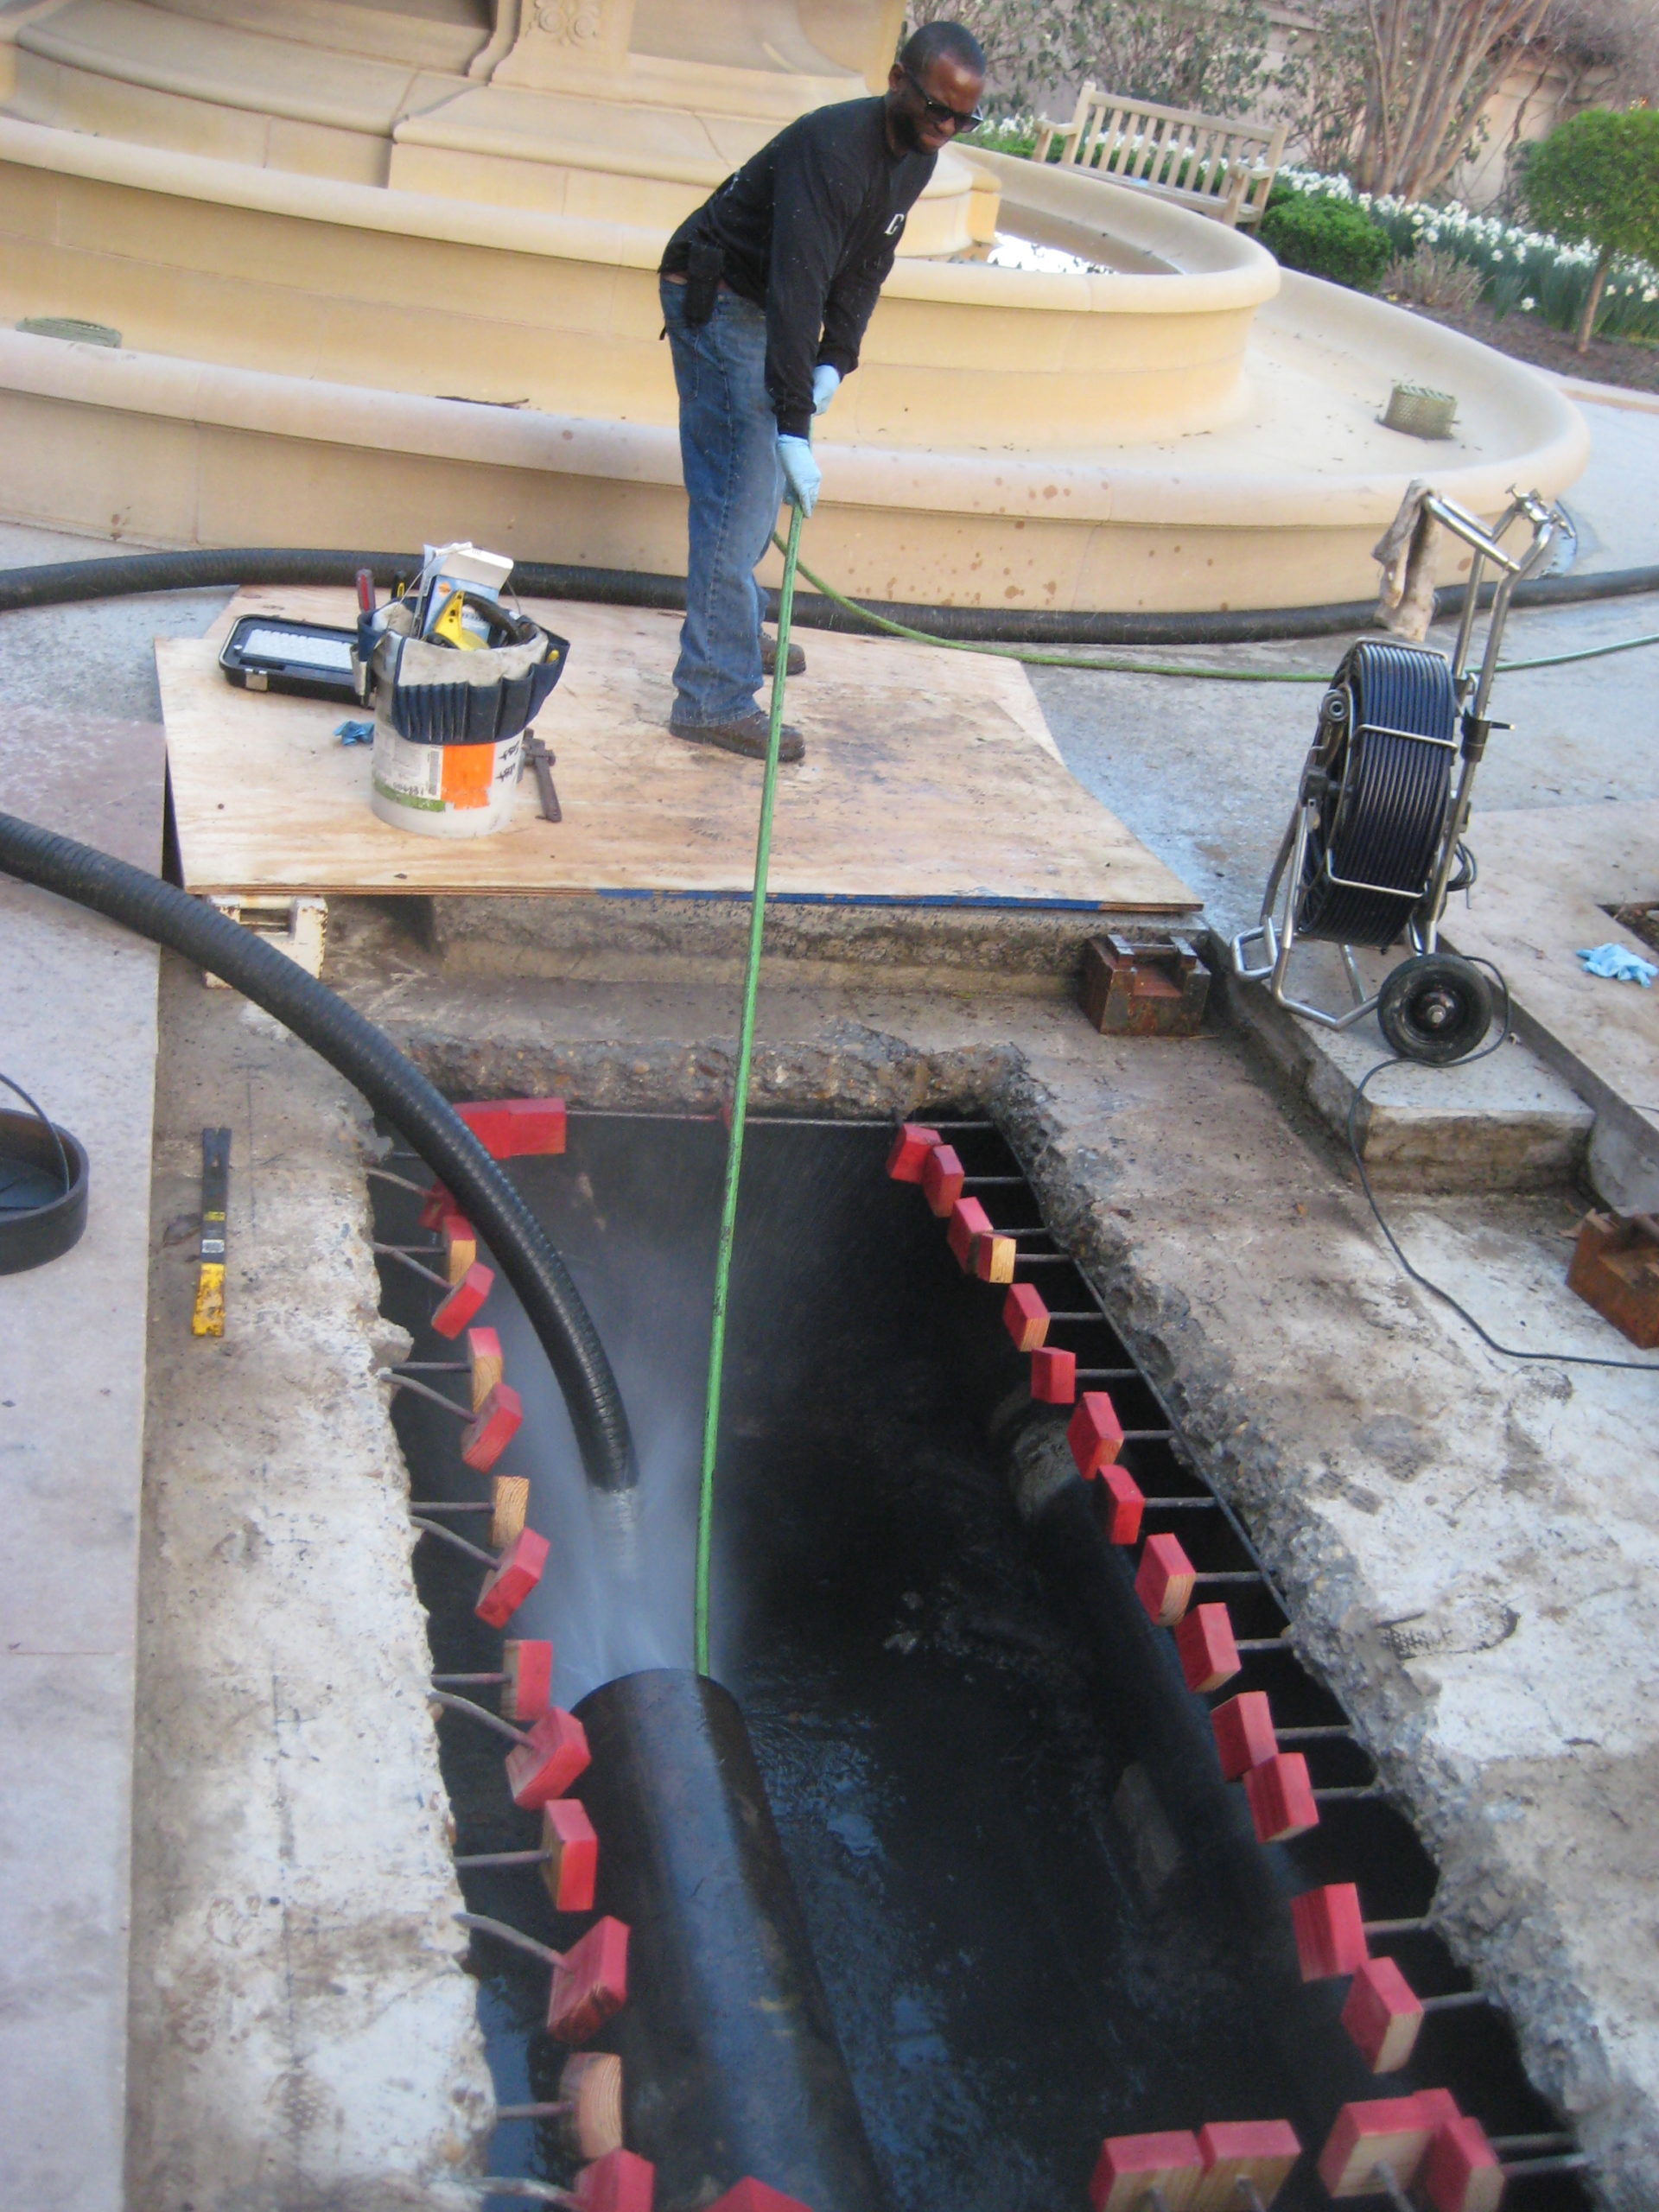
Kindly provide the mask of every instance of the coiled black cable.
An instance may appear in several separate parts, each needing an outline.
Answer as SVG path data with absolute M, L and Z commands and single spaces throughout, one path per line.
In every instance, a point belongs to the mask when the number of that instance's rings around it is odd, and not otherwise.
M 1334 678 L 1349 700 L 1345 732 L 1333 748 L 1330 772 L 1338 787 L 1320 803 L 1318 831 L 1308 840 L 1296 926 L 1300 936 L 1385 950 L 1400 938 L 1427 885 L 1442 833 L 1452 779 L 1457 702 L 1448 664 L 1440 653 L 1393 641 L 1364 640 L 1346 654 Z
M 615 1378 L 594 1327 L 564 1263 L 522 1198 L 444 1098 L 378 1027 L 282 953 L 214 909 L 147 873 L 66 837 L 0 813 L 0 869 L 67 898 L 187 957 L 236 988 L 280 1020 L 344 1075 L 400 1132 L 448 1187 L 490 1247 L 542 1343 L 563 1393 L 589 1482 L 602 1493 L 632 1492 L 637 1478 L 628 1420 Z

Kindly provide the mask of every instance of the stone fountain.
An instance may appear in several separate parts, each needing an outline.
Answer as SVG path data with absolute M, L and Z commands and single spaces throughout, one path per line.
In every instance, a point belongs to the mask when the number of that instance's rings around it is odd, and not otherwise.
M 167 544 L 268 543 L 399 548 L 461 535 L 542 560 L 674 575 L 683 563 L 683 497 L 654 271 L 669 227 L 791 116 L 883 84 L 903 10 L 891 0 L 0 0 L 0 319 L 71 334 L 0 328 L 0 429 L 9 456 L 0 500 L 10 518 Z M 1022 610 L 1264 608 L 1361 598 L 1375 586 L 1370 548 L 1414 475 L 1490 517 L 1516 483 L 1557 494 L 1581 469 L 1588 442 L 1577 412 L 1543 377 L 1423 320 L 1281 270 L 1252 238 L 1123 185 L 963 148 L 944 156 L 869 331 L 863 364 L 822 428 L 826 496 L 813 525 L 813 565 L 859 595 Z M 1454 435 L 1431 442 L 1382 428 L 1377 418 L 1396 380 L 1457 393 Z M 1050 268 L 995 265 L 999 236 L 1053 247 Z

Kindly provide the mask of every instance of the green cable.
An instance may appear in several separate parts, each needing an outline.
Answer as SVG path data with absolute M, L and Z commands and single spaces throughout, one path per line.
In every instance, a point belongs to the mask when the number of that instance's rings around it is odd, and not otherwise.
M 803 516 L 798 505 L 792 508 L 777 616 L 775 658 L 767 747 L 762 787 L 750 925 L 715 1281 L 712 1323 L 702 1452 L 694 1603 L 695 1664 L 700 1675 L 709 1673 L 709 1602 L 715 1480 L 729 1281 L 747 1112 L 776 784 L 783 721 L 787 662 Z
M 943 637 L 886 618 L 842 594 L 803 563 L 799 570 L 814 589 L 837 606 L 888 634 L 937 647 L 1009 659 L 1027 665 L 1223 682 L 1330 684 L 1332 677 L 1323 672 L 1246 670 L 1051 653 Z M 1659 643 L 1659 632 L 1564 653 L 1498 663 L 1497 673 L 1509 673 L 1573 664 Z M 781 553 L 787 549 L 774 535 L 773 543 Z

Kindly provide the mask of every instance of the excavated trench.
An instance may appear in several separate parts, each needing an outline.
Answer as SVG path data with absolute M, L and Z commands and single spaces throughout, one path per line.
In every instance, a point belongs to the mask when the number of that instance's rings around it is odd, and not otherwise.
M 740 1214 L 723 1417 L 714 1589 L 714 1673 L 741 1706 L 880 2183 L 897 2212 L 1023 2212 L 1083 2204 L 1103 2137 L 1226 2120 L 1289 2119 L 1308 2152 L 1279 2201 L 1293 2209 L 1328 2202 L 1312 2168 L 1339 2103 L 1440 2085 L 1495 2136 L 1541 2134 L 1560 2123 L 1525 2078 L 1505 2016 L 1481 2004 L 1430 2014 L 1407 2070 L 1372 2076 L 1337 2020 L 1345 1983 L 1300 1981 L 1287 1900 L 1323 1882 L 1357 1882 L 1368 1919 L 1429 1913 L 1436 1871 L 1408 1821 L 1386 1801 L 1338 1702 L 1281 1639 L 1288 1620 L 1241 1531 L 1173 1437 L 1128 1442 L 1122 1456 L 1148 1497 L 1147 1529 L 1173 1529 L 1245 1643 L 1243 1670 L 1216 1699 L 1262 1688 L 1322 1790 L 1319 1826 L 1288 1845 L 1258 1845 L 1238 1785 L 1223 1783 L 1205 1709 L 1133 1592 L 1133 1556 L 1107 1541 L 1097 1491 L 1069 1473 L 1058 1409 L 1032 1409 L 995 1291 L 962 1274 L 918 1190 L 885 1177 L 886 1126 L 781 1121 L 752 1123 Z M 690 1664 L 696 1465 L 724 1133 L 719 1122 L 573 1114 L 564 1156 L 516 1162 L 509 1172 L 566 1255 L 617 1370 L 639 1444 L 645 1513 L 639 1580 L 618 1582 L 592 1525 L 569 1424 L 502 1286 L 487 1308 L 527 1412 L 500 1470 L 531 1478 L 531 1522 L 553 1541 L 550 1571 L 509 1631 L 554 1640 L 556 1701 L 569 1707 L 614 1675 Z M 1049 1343 L 1076 1352 L 1084 1387 L 1109 1389 L 1126 1430 L 1167 1430 L 1167 1413 L 1041 1219 L 1014 1154 L 991 1123 L 970 1122 L 951 1136 L 995 1225 L 1020 1230 L 1020 1268 L 1056 1315 Z M 552 2099 L 564 2053 L 542 2033 L 547 1969 L 482 1938 L 473 1954 L 499 2101 Z M 498 1738 L 451 1713 L 439 1731 L 461 1853 L 534 1849 L 540 1822 L 509 1802 Z M 628 2010 L 597 2043 L 630 2055 L 629 2145 L 658 2160 L 661 2212 L 709 2202 L 697 2158 L 658 2140 L 664 2086 L 636 2078 L 655 1993 L 636 1970 Z M 481 1672 L 499 1663 L 500 1637 L 474 1618 L 480 1568 L 431 1540 L 416 1555 L 437 1669 Z M 414 1497 L 460 1502 L 483 1495 L 444 1414 L 404 1393 L 395 1408 Z M 556 1916 L 533 1867 L 466 1873 L 467 1905 L 558 1948 L 588 1923 Z M 494 2135 L 492 2171 L 568 2181 L 573 2165 L 553 2126 L 506 2121 Z M 1470 1987 L 1440 1937 L 1428 1930 L 1381 1940 L 1424 1998 Z M 384 1311 L 414 1332 L 417 1362 L 455 1356 L 424 1324 L 432 1300 L 416 1277 L 383 1265 Z M 1506 2201 L 1531 2212 L 1589 2203 L 1579 2176 L 1517 2177 Z M 415 1198 L 376 1183 L 377 1234 L 387 1243 L 420 1243 Z

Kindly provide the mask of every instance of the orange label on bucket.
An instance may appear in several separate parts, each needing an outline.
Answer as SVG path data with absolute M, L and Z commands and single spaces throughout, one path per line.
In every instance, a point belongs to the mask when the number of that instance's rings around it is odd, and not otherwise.
M 446 804 L 458 810 L 483 808 L 491 801 L 496 748 L 491 744 L 452 745 L 442 748 L 442 796 Z

